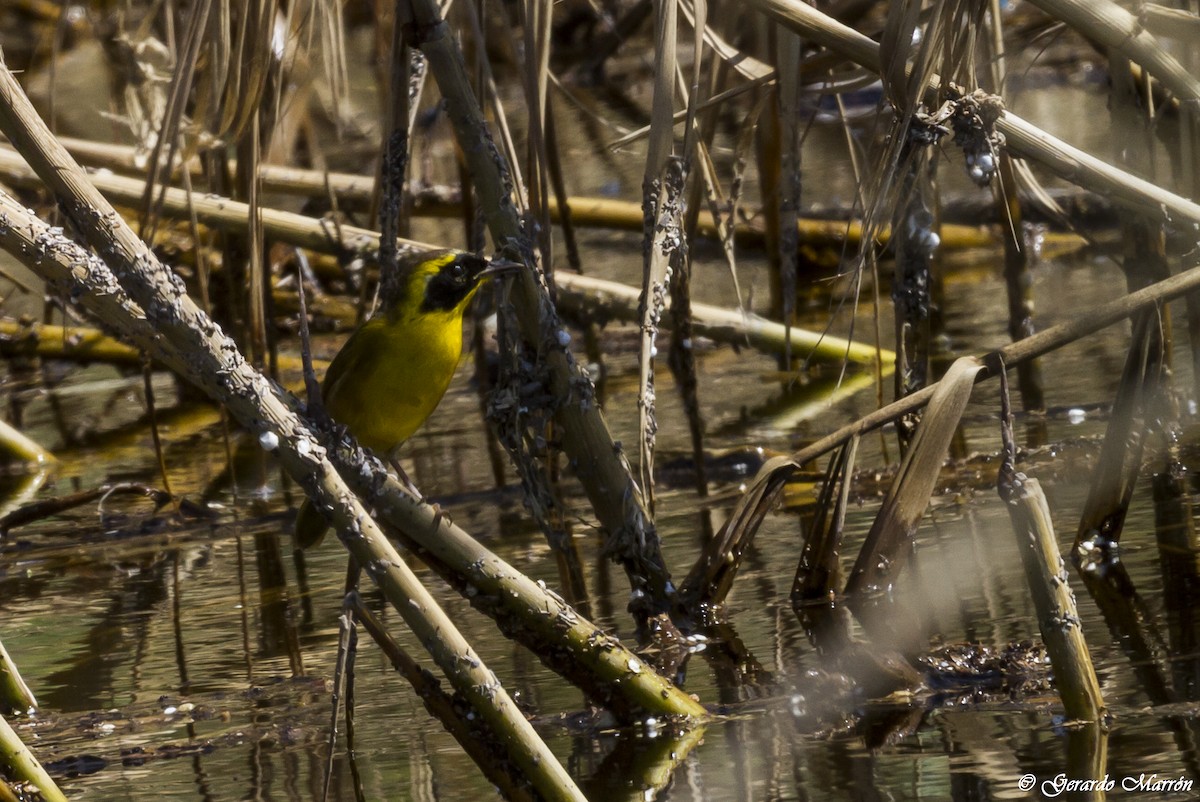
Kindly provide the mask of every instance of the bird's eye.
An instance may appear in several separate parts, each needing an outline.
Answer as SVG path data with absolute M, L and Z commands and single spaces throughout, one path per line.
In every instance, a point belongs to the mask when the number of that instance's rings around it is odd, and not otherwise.
M 461 282 L 465 280 L 466 276 L 466 268 L 460 263 L 453 263 L 449 268 L 449 275 L 452 280 L 456 282 Z

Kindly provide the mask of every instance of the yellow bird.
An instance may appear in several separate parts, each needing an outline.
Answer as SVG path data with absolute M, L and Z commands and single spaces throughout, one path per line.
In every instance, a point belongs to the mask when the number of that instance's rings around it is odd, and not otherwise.
M 437 406 L 451 382 L 461 356 L 463 313 L 485 277 L 519 266 L 510 262 L 490 262 L 472 254 L 454 251 L 425 253 L 402 267 L 399 297 L 381 299 L 381 309 L 350 336 L 329 366 L 321 386 L 324 406 L 331 417 L 349 429 L 360 444 L 395 462 L 396 450 L 421 426 Z M 307 499 L 299 510 L 295 527 L 295 542 L 303 549 L 319 544 L 329 524 Z

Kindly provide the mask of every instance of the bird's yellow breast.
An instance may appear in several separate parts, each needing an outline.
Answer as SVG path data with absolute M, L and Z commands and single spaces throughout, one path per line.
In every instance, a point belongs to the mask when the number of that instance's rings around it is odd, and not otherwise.
M 457 310 L 412 312 L 402 316 L 378 315 L 354 332 L 330 365 L 323 384 L 323 396 L 327 410 L 334 419 L 347 426 L 360 443 L 382 455 L 388 454 L 412 435 L 435 409 L 449 385 L 457 367 L 462 351 L 462 311 Z

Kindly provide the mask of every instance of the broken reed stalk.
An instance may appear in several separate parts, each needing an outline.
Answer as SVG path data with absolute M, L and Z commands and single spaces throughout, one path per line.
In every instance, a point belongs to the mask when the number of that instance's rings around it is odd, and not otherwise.
M 11 780 L 30 784 L 36 788 L 44 802 L 67 802 L 67 798 L 21 740 L 4 717 L 0 714 L 0 766 L 5 767 L 4 775 Z
M 504 738 L 514 762 L 539 792 L 550 799 L 582 799 L 577 787 L 514 704 L 507 693 L 393 547 L 359 501 L 349 491 L 307 425 L 287 405 L 274 387 L 245 361 L 235 343 L 187 297 L 180 279 L 165 268 L 98 192 L 37 115 L 10 71 L 0 63 L 0 128 L 55 193 L 61 207 L 104 260 L 97 258 L 30 214 L 6 195 L 0 195 L 0 244 L 58 290 L 119 330 L 217 399 L 277 457 L 286 471 L 322 506 L 329 510 L 343 544 L 367 571 L 453 684 Z
M 26 715 L 36 712 L 38 705 L 32 692 L 21 676 L 16 665 L 5 648 L 0 641 L 0 715 L 7 715 L 11 713 Z
M 1006 375 L 1002 365 L 999 371 L 1002 418 L 1001 428 L 1004 456 L 999 473 L 997 491 L 1008 508 L 1024 570 L 1038 618 L 1039 628 L 1053 667 L 1056 684 L 1068 716 L 1077 721 L 1100 722 L 1107 716 L 1101 689 L 1091 660 L 1065 564 L 1058 548 L 1048 504 L 1037 480 L 1029 478 L 1015 469 L 1016 449 Z
M 903 566 L 918 527 L 939 479 L 939 473 L 968 402 L 978 373 L 983 370 L 983 363 L 975 357 L 961 357 L 953 363 L 942 380 L 938 382 L 920 424 L 916 429 L 846 582 L 845 594 L 853 596 L 856 606 L 864 602 L 863 596 L 889 588 Z
M 718 341 L 737 345 L 746 344 L 767 354 L 782 355 L 788 335 L 783 325 L 752 314 L 700 303 L 691 303 L 693 333 Z M 640 291 L 626 285 L 589 276 L 560 273 L 555 277 L 560 285 L 558 302 L 562 308 L 582 317 L 603 320 L 610 318 L 636 323 L 636 305 Z M 790 334 L 793 351 L 799 353 L 807 360 L 837 364 L 844 360 L 863 366 L 873 365 L 880 360 L 889 370 L 894 361 L 894 354 L 888 350 L 877 351 L 873 345 L 854 342 L 830 335 L 792 327 Z M 672 326 L 671 316 L 665 316 L 662 324 Z
M 29 466 L 37 467 L 45 466 L 56 461 L 53 454 L 38 443 L 0 418 L 0 454 Z

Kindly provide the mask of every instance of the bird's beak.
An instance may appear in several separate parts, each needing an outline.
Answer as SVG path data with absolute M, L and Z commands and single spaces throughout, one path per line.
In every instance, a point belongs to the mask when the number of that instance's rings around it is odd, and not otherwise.
M 485 269 L 479 274 L 479 278 L 483 278 L 515 272 L 525 267 L 522 263 L 514 261 L 502 256 L 490 261 Z

